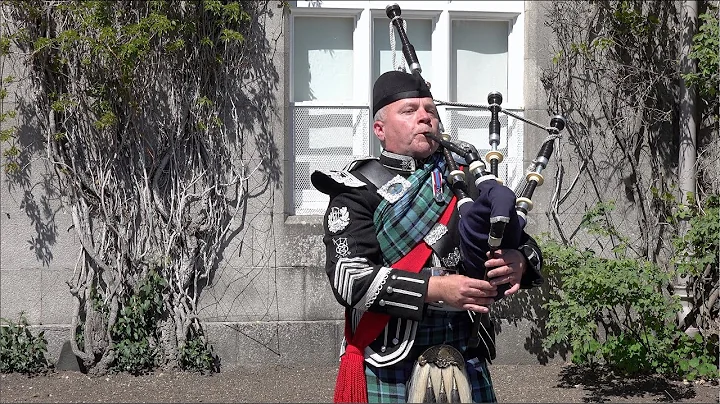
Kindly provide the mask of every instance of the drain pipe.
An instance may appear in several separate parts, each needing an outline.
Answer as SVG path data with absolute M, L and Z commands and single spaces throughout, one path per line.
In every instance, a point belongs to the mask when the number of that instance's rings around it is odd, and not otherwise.
M 695 89 L 687 85 L 681 77 L 679 86 L 680 108 L 680 118 L 678 179 L 680 194 L 680 200 L 683 205 L 689 204 L 696 194 L 696 165 L 697 151 L 696 134 L 698 126 Z M 695 72 L 695 62 L 687 56 L 691 50 L 693 35 L 697 32 L 698 16 L 698 0 L 685 0 L 676 3 L 681 7 L 680 14 L 683 33 L 680 43 L 680 73 L 685 74 Z M 693 296 L 688 294 L 688 278 L 677 275 L 675 279 L 674 292 L 680 299 L 683 308 L 678 315 L 678 323 L 683 325 L 683 320 L 692 308 Z M 688 230 L 689 223 L 683 219 L 679 227 L 679 236 L 684 236 Z M 693 326 L 684 331 L 691 336 L 698 333 L 698 329 Z

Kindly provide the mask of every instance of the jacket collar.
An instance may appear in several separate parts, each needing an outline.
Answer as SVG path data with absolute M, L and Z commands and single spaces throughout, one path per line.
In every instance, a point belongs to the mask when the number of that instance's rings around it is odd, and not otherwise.
M 413 158 L 409 156 L 402 155 L 383 150 L 381 153 L 379 160 L 382 165 L 392 170 L 397 171 L 404 173 L 411 173 L 415 171 L 417 167 L 422 165 L 422 163 L 417 161 Z

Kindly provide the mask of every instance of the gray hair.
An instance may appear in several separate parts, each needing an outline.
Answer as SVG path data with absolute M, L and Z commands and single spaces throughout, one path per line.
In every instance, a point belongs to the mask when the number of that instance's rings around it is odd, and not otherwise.
M 384 122 L 384 121 L 386 118 L 386 106 L 385 106 L 381 108 L 375 113 L 375 114 L 373 118 L 374 121 L 379 121 Z

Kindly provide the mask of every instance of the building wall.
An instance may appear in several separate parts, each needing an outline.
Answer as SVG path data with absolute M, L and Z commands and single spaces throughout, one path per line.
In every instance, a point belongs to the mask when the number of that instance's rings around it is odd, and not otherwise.
M 274 59 L 279 74 L 274 117 L 269 128 L 277 146 L 278 158 L 283 169 L 278 188 L 269 187 L 251 197 L 242 227 L 223 252 L 223 261 L 214 273 L 212 284 L 203 290 L 198 307 L 209 338 L 223 366 L 281 365 L 291 363 L 335 366 L 342 335 L 343 311 L 332 295 L 323 267 L 322 216 L 292 216 L 287 214 L 292 186 L 290 174 L 293 161 L 288 133 L 288 23 L 277 13 L 266 25 L 269 38 L 278 38 Z M 27 175 L 18 183 L 0 175 L 0 317 L 16 320 L 22 310 L 35 329 L 45 329 L 50 360 L 67 359 L 73 304 L 66 281 L 71 280 L 80 245 L 71 228 L 71 216 L 61 205 L 57 195 L 43 192 L 41 186 L 48 176 L 48 167 L 42 159 L 43 151 L 38 148 L 35 160 L 28 162 Z M 548 352 L 541 348 L 543 314 L 539 306 L 547 296 L 539 289 L 499 303 L 494 313 L 498 326 L 498 364 L 542 363 L 563 359 L 558 351 Z M 525 116 L 543 124 L 548 118 L 544 93 L 539 80 L 539 70 L 549 59 L 541 2 L 525 2 Z M 39 144 L 29 116 L 21 116 L 20 134 L 25 145 Z M 532 161 L 543 137 L 526 128 L 525 160 Z M 17 97 L 5 101 L 4 108 L 25 109 L 29 93 L 21 82 Z M 536 215 L 530 220 L 530 233 L 545 229 L 544 216 Z M 24 66 L 12 65 L 18 61 L 6 58 L 2 63 L 4 75 L 11 69 L 21 72 Z M 544 190 L 536 198 L 536 209 L 541 210 Z M 255 181 L 262 185 L 260 178 L 251 177 L 251 190 Z

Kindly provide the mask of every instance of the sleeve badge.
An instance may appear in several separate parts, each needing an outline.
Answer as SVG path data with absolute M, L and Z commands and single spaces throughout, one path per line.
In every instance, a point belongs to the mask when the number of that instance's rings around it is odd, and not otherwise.
M 341 259 L 349 256 L 351 252 L 348 240 L 348 238 L 344 237 L 339 237 L 332 240 L 336 248 L 336 258 Z
M 328 230 L 332 233 L 336 233 L 343 230 L 348 226 L 350 222 L 349 217 L 349 213 L 347 207 L 332 207 L 330 212 L 328 216 Z

